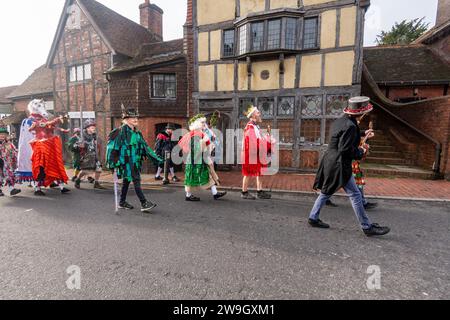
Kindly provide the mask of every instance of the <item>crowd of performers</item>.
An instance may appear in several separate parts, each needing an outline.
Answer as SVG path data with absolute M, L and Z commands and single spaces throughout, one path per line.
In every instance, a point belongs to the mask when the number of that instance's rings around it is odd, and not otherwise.
M 141 186 L 141 176 L 144 160 L 149 159 L 157 166 L 156 180 L 169 181 L 161 177 L 165 164 L 174 183 L 179 181 L 175 174 L 174 163 L 170 157 L 177 144 L 182 152 L 185 165 L 185 201 L 190 202 L 197 202 L 201 199 L 195 194 L 199 189 L 210 190 L 214 201 L 225 197 L 228 193 L 219 191 L 220 179 L 216 171 L 215 154 L 221 145 L 219 140 L 203 114 L 198 114 L 189 120 L 189 131 L 177 142 L 172 137 L 175 127 L 169 123 L 164 132 L 158 133 L 154 152 L 150 147 L 139 130 L 139 115 L 137 110 L 122 108 L 122 125 L 110 132 L 106 148 L 106 159 L 102 159 L 103 142 L 97 137 L 95 121 L 89 120 L 85 122 L 82 129 L 75 129 L 67 145 L 73 156 L 74 175 L 72 179 L 76 188 L 80 190 L 82 178 L 87 177 L 95 189 L 105 189 L 100 183 L 103 162 L 114 173 L 115 181 L 122 180 L 120 195 L 116 192 L 116 209 L 131 210 L 135 208 L 126 200 L 130 185 L 133 182 L 135 192 L 140 201 L 142 212 L 148 213 L 157 206 L 145 196 Z M 314 189 L 320 192 L 312 210 L 308 222 L 311 227 L 327 229 L 329 225 L 320 220 L 319 215 L 323 205 L 336 206 L 331 200 L 332 195 L 342 188 L 348 195 L 363 231 L 367 236 L 382 235 L 389 233 L 390 229 L 371 222 L 365 211 L 375 207 L 377 203 L 370 203 L 365 199 L 363 190 L 365 183 L 360 163 L 369 151 L 368 139 L 375 137 L 372 127 L 361 134 L 359 126 L 361 119 L 373 109 L 368 97 L 355 97 L 350 99 L 342 117 L 333 123 L 331 130 L 331 141 L 325 154 L 321 161 L 314 185 Z M 64 166 L 61 140 L 56 131 L 66 133 L 70 131 L 60 127 L 65 121 L 65 117 L 58 117 L 50 120 L 43 100 L 33 100 L 29 106 L 30 116 L 22 122 L 18 151 L 12 143 L 7 128 L 0 123 L 0 196 L 5 196 L 1 187 L 7 187 L 10 196 L 15 196 L 22 191 L 15 186 L 19 184 L 28 183 L 33 187 L 36 196 L 45 196 L 43 188 L 58 187 L 63 194 L 71 191 L 65 187 L 69 179 Z M 248 119 L 243 136 L 241 157 L 243 180 L 241 198 L 245 200 L 271 199 L 271 194 L 263 189 L 263 179 L 271 159 L 272 150 L 277 142 L 268 131 L 261 130 L 262 116 L 260 111 L 251 104 L 245 114 Z M 255 196 L 249 193 L 249 182 L 253 177 L 256 181 L 257 191 Z M 218 119 L 211 119 L 211 123 Z

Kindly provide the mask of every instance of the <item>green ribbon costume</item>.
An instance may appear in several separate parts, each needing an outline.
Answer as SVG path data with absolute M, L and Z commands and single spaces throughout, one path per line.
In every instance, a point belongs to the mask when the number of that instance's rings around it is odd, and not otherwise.
M 107 168 L 112 170 L 117 169 L 117 174 L 119 179 L 125 179 L 131 182 L 133 181 L 133 173 L 135 172 L 140 173 L 144 159 L 151 159 L 156 164 L 163 162 L 164 160 L 158 157 L 154 151 L 150 148 L 144 139 L 142 133 L 136 130 L 132 130 L 128 125 L 123 125 L 122 127 L 114 130 L 110 133 L 109 140 L 107 146 Z
M 74 136 L 68 141 L 67 145 L 70 152 L 72 152 L 73 168 L 74 169 L 80 169 L 80 162 L 81 158 L 80 149 L 75 145 L 79 142 L 80 138 L 76 136 Z
M 199 136 L 195 136 L 191 135 L 190 140 L 190 149 L 187 156 L 185 168 L 185 186 L 192 187 L 197 187 L 206 186 L 210 184 L 210 179 L 209 166 L 205 163 L 204 158 L 204 152 L 201 147 L 201 139 Z

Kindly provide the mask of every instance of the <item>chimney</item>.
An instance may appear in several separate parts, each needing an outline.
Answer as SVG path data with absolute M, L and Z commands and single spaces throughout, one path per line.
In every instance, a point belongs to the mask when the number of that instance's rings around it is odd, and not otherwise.
M 146 28 L 155 35 L 161 41 L 163 41 L 163 14 L 164 14 L 163 10 L 156 5 L 150 3 L 150 0 L 145 0 L 145 2 L 139 6 L 140 12 L 140 24 Z
M 438 26 L 450 20 L 450 0 L 439 0 L 438 3 L 437 15 L 436 22 L 436 26 Z

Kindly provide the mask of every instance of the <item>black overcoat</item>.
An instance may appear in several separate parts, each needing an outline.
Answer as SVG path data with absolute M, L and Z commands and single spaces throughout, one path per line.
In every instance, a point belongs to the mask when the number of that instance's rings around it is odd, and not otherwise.
M 361 160 L 363 156 L 363 151 L 359 148 L 361 137 L 361 133 L 359 127 L 355 118 L 345 115 L 333 123 L 331 130 L 331 138 L 329 146 L 322 160 L 315 180 L 314 187 L 315 190 L 321 190 L 322 194 L 332 195 L 347 184 L 352 175 L 352 160 Z

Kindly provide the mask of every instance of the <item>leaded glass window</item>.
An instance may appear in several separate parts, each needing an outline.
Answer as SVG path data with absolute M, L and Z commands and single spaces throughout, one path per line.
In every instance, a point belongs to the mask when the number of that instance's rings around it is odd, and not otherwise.
M 303 44 L 303 48 L 306 49 L 310 49 L 317 48 L 318 46 L 318 18 L 308 18 L 304 20 L 304 27 Z
M 294 114 L 295 98 L 293 97 L 283 97 L 278 99 L 278 116 L 287 116 L 292 117 Z
M 176 75 L 172 74 L 153 74 L 152 79 L 151 94 L 152 98 L 176 98 Z
M 260 51 L 264 49 L 264 24 L 263 22 L 259 22 L 257 23 L 252 23 L 251 26 L 251 35 L 252 51 Z
M 300 142 L 302 143 L 306 143 L 321 144 L 321 119 L 305 119 L 301 121 L 301 127 Z
M 239 54 L 241 55 L 246 53 L 247 51 L 247 25 L 243 25 L 243 26 L 239 28 Z
M 349 98 L 349 95 L 328 95 L 327 97 L 326 112 L 327 115 L 332 116 L 338 117 L 342 115 L 343 111 L 347 106 Z
M 268 22 L 268 43 L 267 48 L 270 49 L 276 49 L 280 48 L 281 42 L 281 19 L 276 19 L 278 20 L 272 20 Z
M 293 18 L 287 18 L 286 21 L 286 33 L 285 38 L 286 36 L 285 43 L 285 48 L 293 50 L 296 49 L 297 28 L 297 19 Z
M 235 52 L 235 34 L 234 30 L 225 30 L 223 36 L 224 36 L 223 49 L 223 53 L 224 57 L 227 57 L 234 56 Z
M 249 106 L 254 105 L 254 99 L 252 98 L 241 98 L 239 102 L 239 111 L 240 117 L 245 117 L 245 115 L 244 113 L 248 110 Z
M 262 114 L 262 117 L 265 118 L 269 117 L 273 117 L 274 113 L 274 99 L 272 98 L 260 98 L 258 101 L 258 108 Z
M 322 96 L 306 96 L 302 98 L 302 103 L 301 112 L 302 116 L 311 117 L 321 116 L 323 114 L 322 109 Z

